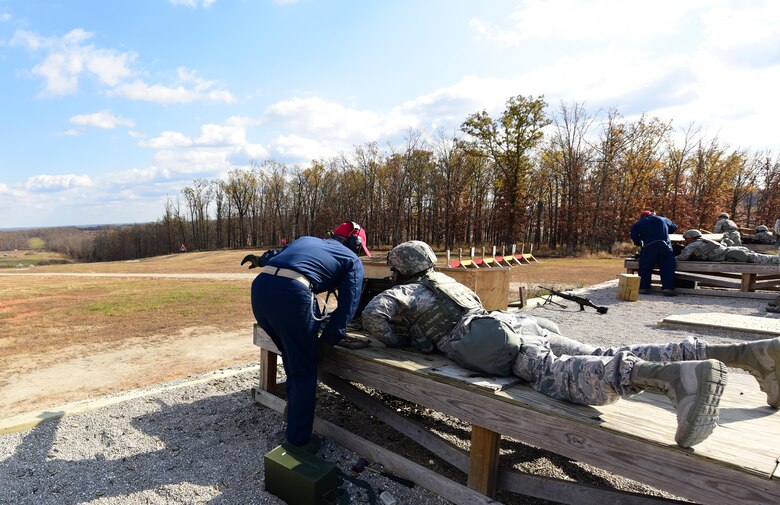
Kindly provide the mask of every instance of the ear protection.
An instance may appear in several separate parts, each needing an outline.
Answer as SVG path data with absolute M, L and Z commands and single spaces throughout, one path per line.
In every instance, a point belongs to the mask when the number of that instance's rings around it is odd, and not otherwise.
M 349 236 L 346 241 L 346 246 L 351 250 L 357 254 L 363 253 L 363 245 L 362 240 L 359 234 L 361 229 L 360 225 L 353 221 L 349 221 L 352 225 L 352 230 Z

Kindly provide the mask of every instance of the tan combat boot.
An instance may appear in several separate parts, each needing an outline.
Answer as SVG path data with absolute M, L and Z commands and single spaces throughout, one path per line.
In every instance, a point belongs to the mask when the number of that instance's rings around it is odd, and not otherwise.
M 735 344 L 707 344 L 706 353 L 709 358 L 720 360 L 727 366 L 746 370 L 758 380 L 761 390 L 767 394 L 767 403 L 774 408 L 780 408 L 780 338 L 761 340 L 747 343 Z
M 704 441 L 715 428 L 718 417 L 718 406 L 726 381 L 727 372 L 724 364 L 719 361 L 713 359 L 702 361 L 666 362 L 661 363 L 642 361 L 635 364 L 632 370 L 631 384 L 650 390 L 660 391 L 668 396 L 676 410 L 678 425 L 674 440 L 682 447 L 690 447 Z

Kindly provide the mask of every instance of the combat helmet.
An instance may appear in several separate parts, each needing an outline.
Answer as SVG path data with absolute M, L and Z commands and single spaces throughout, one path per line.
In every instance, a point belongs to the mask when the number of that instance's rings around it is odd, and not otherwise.
M 697 229 L 689 229 L 683 233 L 683 238 L 698 238 L 702 236 L 702 233 Z
M 722 212 L 721 214 L 720 212 L 719 218 L 729 219 L 730 217 L 728 213 L 724 212 Z
M 407 276 L 428 270 L 436 264 L 436 258 L 435 254 L 429 245 L 423 241 L 414 240 L 400 243 L 388 253 L 387 260 L 388 267 L 402 275 Z
M 767 226 L 763 225 L 760 225 L 756 227 L 755 230 L 757 233 L 762 232 L 767 232 L 769 231 Z

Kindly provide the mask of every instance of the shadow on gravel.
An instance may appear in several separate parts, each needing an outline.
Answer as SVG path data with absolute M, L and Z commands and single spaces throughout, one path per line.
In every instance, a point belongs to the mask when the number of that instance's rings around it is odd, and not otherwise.
M 0 503 L 29 504 L 75 504 L 94 500 L 97 504 L 103 501 L 148 503 L 149 496 L 132 499 L 128 496 L 148 490 L 155 490 L 154 503 L 167 503 L 166 493 L 173 503 L 194 502 L 216 504 L 252 503 L 265 493 L 263 481 L 263 455 L 277 444 L 281 437 L 281 419 L 276 413 L 255 405 L 246 391 L 170 406 L 158 401 L 159 410 L 118 422 L 124 415 L 109 414 L 114 420 L 103 427 L 90 426 L 94 416 L 75 416 L 67 420 L 69 437 L 59 441 L 58 431 L 66 420 L 60 419 L 43 423 L 28 432 L 11 456 L 0 463 L 0 480 L 3 484 L 0 494 Z M 134 449 L 133 430 L 130 426 L 157 440 L 154 450 L 139 453 Z M 69 447 L 68 438 L 89 441 L 89 451 Z

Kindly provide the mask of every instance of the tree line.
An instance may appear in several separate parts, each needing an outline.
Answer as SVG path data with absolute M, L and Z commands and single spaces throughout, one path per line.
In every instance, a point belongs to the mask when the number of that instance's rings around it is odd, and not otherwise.
M 485 110 L 468 115 L 458 130 L 427 135 L 411 128 L 398 145 L 369 142 L 332 158 L 291 166 L 272 159 L 255 162 L 250 168 L 231 170 L 225 179 L 198 179 L 166 202 L 162 217 L 157 222 L 98 231 L 89 247 L 82 244 L 64 252 L 85 260 L 126 259 L 178 252 L 182 243 L 190 250 L 275 246 L 303 235 L 323 236 L 342 220 L 355 220 L 366 229 L 369 244 L 391 246 L 409 239 L 421 239 L 441 248 L 499 246 L 499 250 L 517 243 L 565 253 L 609 251 L 628 239 L 628 231 L 643 209 L 653 209 L 684 228 L 711 229 L 721 211 L 727 211 L 742 227 L 773 223 L 780 212 L 780 160 L 771 153 L 731 147 L 716 136 L 707 136 L 695 123 L 679 129 L 670 122 L 646 114 L 630 121 L 613 109 L 595 115 L 581 103 L 562 103 L 550 113 L 542 95 L 511 97 L 499 117 L 491 117 Z

